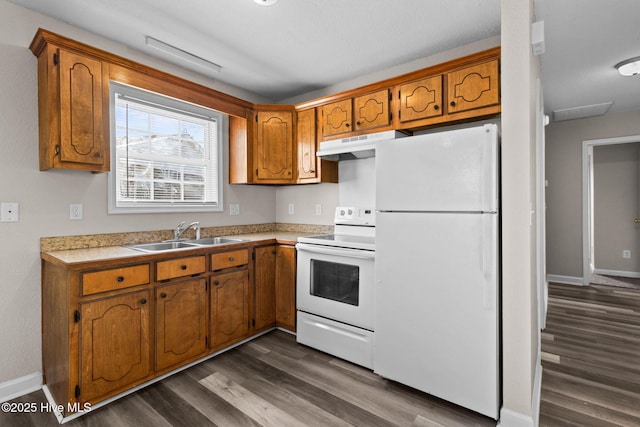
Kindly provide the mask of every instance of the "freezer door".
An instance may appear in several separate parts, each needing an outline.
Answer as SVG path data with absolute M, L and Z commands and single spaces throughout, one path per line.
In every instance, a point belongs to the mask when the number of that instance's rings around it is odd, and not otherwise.
M 498 210 L 498 127 L 492 124 L 483 126 L 384 141 L 379 142 L 376 149 L 375 167 L 376 173 L 376 210 L 427 211 L 467 211 L 494 212 Z
M 496 419 L 499 406 L 499 302 L 497 234 L 498 214 L 385 213 L 377 215 L 375 322 L 374 371 L 382 376 L 405 384 Z

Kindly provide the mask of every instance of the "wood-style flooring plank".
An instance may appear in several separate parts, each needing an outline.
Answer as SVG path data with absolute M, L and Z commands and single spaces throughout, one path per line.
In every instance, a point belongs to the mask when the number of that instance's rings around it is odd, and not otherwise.
M 169 377 L 67 423 L 69 427 L 189 426 L 252 427 L 264 425 L 341 427 L 349 425 L 390 427 L 395 426 L 436 427 L 449 426 L 495 426 L 495 421 L 476 413 L 380 377 L 369 370 L 308 347 L 297 344 L 294 336 L 280 331 L 274 331 Z M 38 412 L 33 414 L 0 414 L 0 426 L 37 427 L 58 425 L 53 413 Z M 25 402 L 47 402 L 41 390 L 19 398 Z
M 540 414 L 540 426 L 640 426 L 640 290 L 594 285 L 587 287 L 554 284 L 550 284 L 547 326 L 542 335 L 542 359 L 543 369 Z

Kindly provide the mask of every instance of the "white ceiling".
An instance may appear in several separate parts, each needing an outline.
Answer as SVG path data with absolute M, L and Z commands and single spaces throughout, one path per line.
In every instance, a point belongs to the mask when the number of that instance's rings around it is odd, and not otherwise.
M 247 0 L 9 0 L 14 3 L 29 8 L 152 55 L 158 54 L 145 46 L 145 35 L 153 37 L 222 66 L 222 72 L 209 75 L 219 81 L 246 89 L 275 102 L 457 47 L 500 33 L 500 0 L 281 0 L 268 8 Z M 546 112 L 614 101 L 611 111 L 640 110 L 640 77 L 620 77 L 613 67 L 619 61 L 640 55 L 640 0 L 534 0 L 537 18 L 545 21 L 546 52 L 542 56 L 543 79 Z
M 610 102 L 614 102 L 609 112 L 640 110 L 640 76 L 622 77 L 613 66 L 628 58 L 640 56 L 640 0 L 534 0 L 537 19 L 544 21 L 546 52 L 541 56 L 546 114 L 551 114 L 554 110 L 574 108 Z

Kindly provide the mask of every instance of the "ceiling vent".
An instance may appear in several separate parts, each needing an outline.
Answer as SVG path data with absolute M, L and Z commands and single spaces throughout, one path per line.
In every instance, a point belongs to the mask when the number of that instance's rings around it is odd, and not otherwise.
M 553 116 L 554 122 L 569 120 L 579 119 L 603 115 L 607 113 L 613 104 L 613 102 L 609 102 L 605 103 L 562 109 L 553 111 Z

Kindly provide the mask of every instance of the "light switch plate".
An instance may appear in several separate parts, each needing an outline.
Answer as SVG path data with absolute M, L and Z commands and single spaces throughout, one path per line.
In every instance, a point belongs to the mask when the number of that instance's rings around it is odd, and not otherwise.
M 70 219 L 73 220 L 82 220 L 83 218 L 83 205 L 81 204 L 70 204 Z
M 0 222 L 19 222 L 19 203 L 13 202 L 2 202 L 0 205 Z
M 240 215 L 240 205 L 238 204 L 230 204 L 229 207 L 229 215 L 233 215 L 235 216 Z

